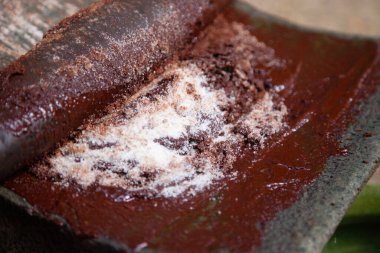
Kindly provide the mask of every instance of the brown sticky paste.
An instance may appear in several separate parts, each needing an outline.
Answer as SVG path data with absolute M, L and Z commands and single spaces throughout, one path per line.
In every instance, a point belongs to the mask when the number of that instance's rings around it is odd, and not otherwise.
M 264 19 L 257 17 L 251 19 L 234 10 L 228 10 L 226 15 L 230 21 L 238 20 L 250 26 L 253 34 L 260 40 L 276 50 L 276 55 L 287 61 L 286 69 L 272 73 L 274 83 L 286 85 L 281 93 L 289 110 L 289 116 L 287 120 L 290 130 L 271 139 L 266 148 L 254 155 L 248 149 L 237 161 L 234 166 L 239 172 L 238 180 L 221 182 L 212 188 L 186 201 L 179 199 L 156 199 L 150 200 L 138 199 L 127 202 L 117 201 L 121 191 L 116 189 L 95 187 L 81 191 L 74 187 L 60 188 L 48 180 L 37 179 L 32 175 L 25 172 L 5 182 L 5 186 L 24 197 L 39 210 L 45 213 L 54 213 L 63 217 L 78 234 L 94 236 L 104 235 L 122 242 L 133 248 L 146 241 L 149 248 L 172 251 L 189 252 L 207 251 L 225 248 L 235 251 L 245 251 L 258 247 L 267 222 L 273 218 L 276 213 L 288 207 L 294 202 L 305 187 L 316 179 L 330 156 L 343 155 L 347 150 L 338 147 L 340 134 L 345 130 L 355 114 L 355 105 L 375 90 L 374 80 L 380 78 L 375 76 L 373 69 L 379 68 L 377 44 L 366 40 L 347 40 L 320 34 L 302 31 L 271 23 Z

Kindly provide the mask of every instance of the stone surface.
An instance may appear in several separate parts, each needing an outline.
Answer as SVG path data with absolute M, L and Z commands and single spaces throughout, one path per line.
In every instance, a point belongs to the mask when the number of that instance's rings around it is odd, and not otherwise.
M 370 99 L 363 107 L 362 113 L 357 122 L 346 134 L 343 145 L 349 145 L 353 146 L 353 151 L 344 157 L 336 157 L 330 159 L 322 176 L 303 194 L 298 202 L 288 209 L 278 214 L 276 218 L 269 224 L 269 229 L 264 238 L 263 246 L 258 251 L 265 252 L 319 252 L 334 230 L 349 205 L 373 171 L 375 167 L 379 162 L 380 144 L 376 138 L 380 133 L 380 92 Z M 18 238 L 22 237 L 24 243 L 15 243 L 15 252 L 24 252 L 27 247 L 37 248 L 49 241 L 51 242 L 38 252 L 50 252 L 59 248 L 61 252 L 77 250 L 81 242 L 92 247 L 84 246 L 79 249 L 86 249 L 90 252 L 100 245 L 107 252 L 110 248 L 114 251 L 129 249 L 117 245 L 110 241 L 98 239 L 97 241 L 86 240 L 78 243 L 66 229 L 62 227 L 63 233 L 59 232 L 59 228 L 45 221 L 39 214 L 31 216 L 21 210 L 30 208 L 26 202 L 3 188 L 0 191 L 0 206 L 2 206 L 0 218 L 0 224 L 7 226 L 14 226 L 14 224 L 26 225 L 19 220 L 25 220 L 28 226 L 21 230 L 17 230 L 14 242 L 19 242 Z M 373 137 L 364 139 L 354 133 L 354 129 L 358 127 L 373 133 Z M 244 7 L 253 15 L 264 15 L 251 9 Z M 270 17 L 266 17 L 269 23 L 274 22 L 281 22 Z M 45 229 L 40 229 L 41 235 L 34 233 L 38 226 Z M 0 236 L 5 231 L 1 225 Z M 12 204 L 3 199 L 11 200 Z M 34 245 L 27 244 L 33 241 Z M 2 252 L 2 246 L 0 246 L 0 252 Z M 100 251 L 99 247 L 94 251 Z M 360 172 L 356 168 L 361 168 Z M 362 164 L 364 159 L 366 163 Z

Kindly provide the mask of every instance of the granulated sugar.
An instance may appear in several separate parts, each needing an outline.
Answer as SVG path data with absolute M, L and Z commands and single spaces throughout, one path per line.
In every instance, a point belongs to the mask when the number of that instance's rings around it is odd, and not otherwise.
M 254 148 L 263 148 L 268 135 L 269 136 L 280 131 L 284 126 L 283 122 L 283 118 L 286 116 L 287 112 L 286 106 L 283 103 L 275 104 L 270 94 L 269 93 L 265 93 L 263 98 L 256 103 L 248 114 L 242 116 L 238 121 L 234 130 L 238 129 L 239 133 L 244 135 L 248 141 L 258 144 L 252 147 Z
M 107 115 L 88 124 L 74 140 L 66 143 L 33 170 L 38 175 L 60 177 L 59 184 L 67 185 L 73 182 L 84 188 L 94 184 L 123 188 L 128 195 L 135 196 L 152 197 L 157 196 L 168 197 L 195 194 L 209 187 L 212 183 L 225 177 L 231 177 L 235 174 L 231 169 L 243 145 L 249 142 L 254 149 L 263 148 L 266 138 L 282 129 L 286 108 L 282 103 L 272 101 L 275 95 L 270 89 L 271 84 L 261 72 L 253 72 L 255 65 L 275 61 L 273 52 L 236 23 L 231 27 L 224 22 L 220 29 L 229 29 L 228 36 L 219 38 L 217 43 L 207 36 L 203 39 L 213 43 L 201 49 L 197 48 L 197 55 L 190 59 L 184 59 L 167 67 L 164 73 L 151 82 L 145 89 L 131 99 L 124 99 L 110 106 Z M 223 57 L 216 56 L 214 48 L 225 51 Z M 259 59 L 254 58 L 256 52 L 261 52 Z M 242 61 L 239 54 L 248 55 Z M 231 32 L 235 40 L 231 42 Z
M 74 142 L 70 142 L 58 149 L 54 156 L 48 158 L 50 172 L 59 173 L 66 183 L 72 180 L 85 187 L 96 182 L 101 185 L 122 187 L 132 191 L 139 191 L 143 190 L 152 194 L 159 193 L 164 196 L 175 196 L 190 188 L 196 191 L 204 188 L 214 180 L 223 177 L 223 172 L 218 169 L 218 162 L 212 157 L 197 157 L 194 145 L 190 140 L 192 136 L 204 135 L 211 140 L 210 147 L 222 142 L 226 147 L 234 142 L 233 138 L 226 138 L 232 127 L 223 123 L 223 113 L 219 108 L 227 99 L 221 91 L 213 91 L 203 85 L 206 81 L 204 74 L 194 65 L 177 66 L 166 72 L 156 81 L 154 87 L 162 80 L 173 79 L 164 91 L 165 95 L 159 95 L 152 101 L 144 95 L 134 101 L 134 107 L 127 103 L 116 112 L 112 112 L 104 118 L 87 127 Z M 195 161 L 204 164 L 200 171 L 196 168 Z M 176 141 L 181 143 L 179 147 L 169 147 Z M 131 115 L 134 111 L 138 112 L 134 116 L 126 118 L 122 115 Z

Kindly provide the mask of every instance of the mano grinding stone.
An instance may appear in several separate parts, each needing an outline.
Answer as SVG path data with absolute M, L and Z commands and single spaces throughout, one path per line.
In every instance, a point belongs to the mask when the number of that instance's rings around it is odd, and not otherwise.
M 108 104 L 122 94 L 133 94 L 141 88 L 159 68 L 191 43 L 201 28 L 211 21 L 215 15 L 228 1 L 195 0 L 155 1 L 146 0 L 130 1 L 115 0 L 117 1 L 100 1 L 64 20 L 45 34 L 43 39 L 30 51 L 4 69 L 0 74 L 0 161 L 2 165 L 0 171 L 0 180 L 19 169 L 28 165 L 42 154 L 48 151 L 92 114 L 98 113 Z

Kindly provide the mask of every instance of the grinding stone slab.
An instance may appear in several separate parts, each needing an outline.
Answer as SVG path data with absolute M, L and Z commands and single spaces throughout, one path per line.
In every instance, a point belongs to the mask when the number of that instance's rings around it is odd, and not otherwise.
M 261 246 L 254 252 L 320 252 L 342 218 L 347 209 L 380 162 L 380 89 L 375 94 L 362 103 L 359 115 L 343 136 L 341 146 L 350 148 L 346 155 L 330 157 L 325 165 L 322 173 L 316 180 L 300 193 L 298 200 L 288 208 L 278 213 L 268 224 L 263 236 Z M 87 237 L 80 237 L 73 234 L 70 227 L 62 217 L 54 214 L 47 216 L 39 213 L 23 198 L 3 186 L 0 190 L 0 252 L 120 252 L 131 251 L 127 246 L 110 238 L 102 237 L 95 238 Z M 284 21 L 260 12 L 245 4 L 238 2 L 234 6 L 252 17 L 254 29 L 265 30 L 270 34 L 272 27 L 279 25 L 286 26 L 295 33 L 307 32 L 304 28 L 295 26 Z M 37 15 L 48 20 L 52 16 L 61 18 L 70 14 L 61 9 L 55 9 L 53 16 L 53 11 L 46 8 Z M 19 56 L 16 51 L 9 51 L 0 50 L 0 66 L 4 66 L 11 60 Z M 367 39 L 345 36 L 321 31 L 319 36 L 337 37 L 349 40 L 356 40 L 361 41 Z M 86 6 L 89 2 L 79 1 L 72 1 L 73 6 L 80 7 Z M 365 138 L 355 130 L 357 129 L 372 133 L 371 137 Z M 31 7 L 31 13 L 37 10 Z M 48 27 L 41 27 L 44 32 Z M 380 67 L 377 71 L 380 77 Z M 2 50 L 4 45 L 0 42 Z M 24 39 L 20 37 L 20 43 Z
M 374 95 L 360 105 L 360 114 L 342 137 L 341 148 L 349 147 L 349 154 L 342 156 L 337 156 L 329 158 L 322 173 L 316 181 L 310 185 L 300 194 L 299 199 L 289 208 L 279 212 L 269 224 L 268 228 L 263 237 L 262 245 L 254 252 L 311 252 L 321 252 L 324 246 L 330 238 L 355 198 L 380 164 L 380 88 Z M 361 36 L 354 36 L 315 29 L 306 29 L 301 26 L 293 24 L 280 18 L 259 11 L 246 4 L 236 3 L 237 8 L 254 17 L 261 19 L 263 23 L 285 25 L 295 30 L 319 32 L 321 36 L 326 35 L 352 40 L 365 39 Z M 363 138 L 362 134 L 358 133 L 356 129 L 373 134 L 370 138 Z M 376 40 L 380 46 L 380 39 L 368 38 L 368 40 Z M 380 76 L 380 68 L 377 68 L 377 76 Z M 380 84 L 378 77 L 376 85 Z

